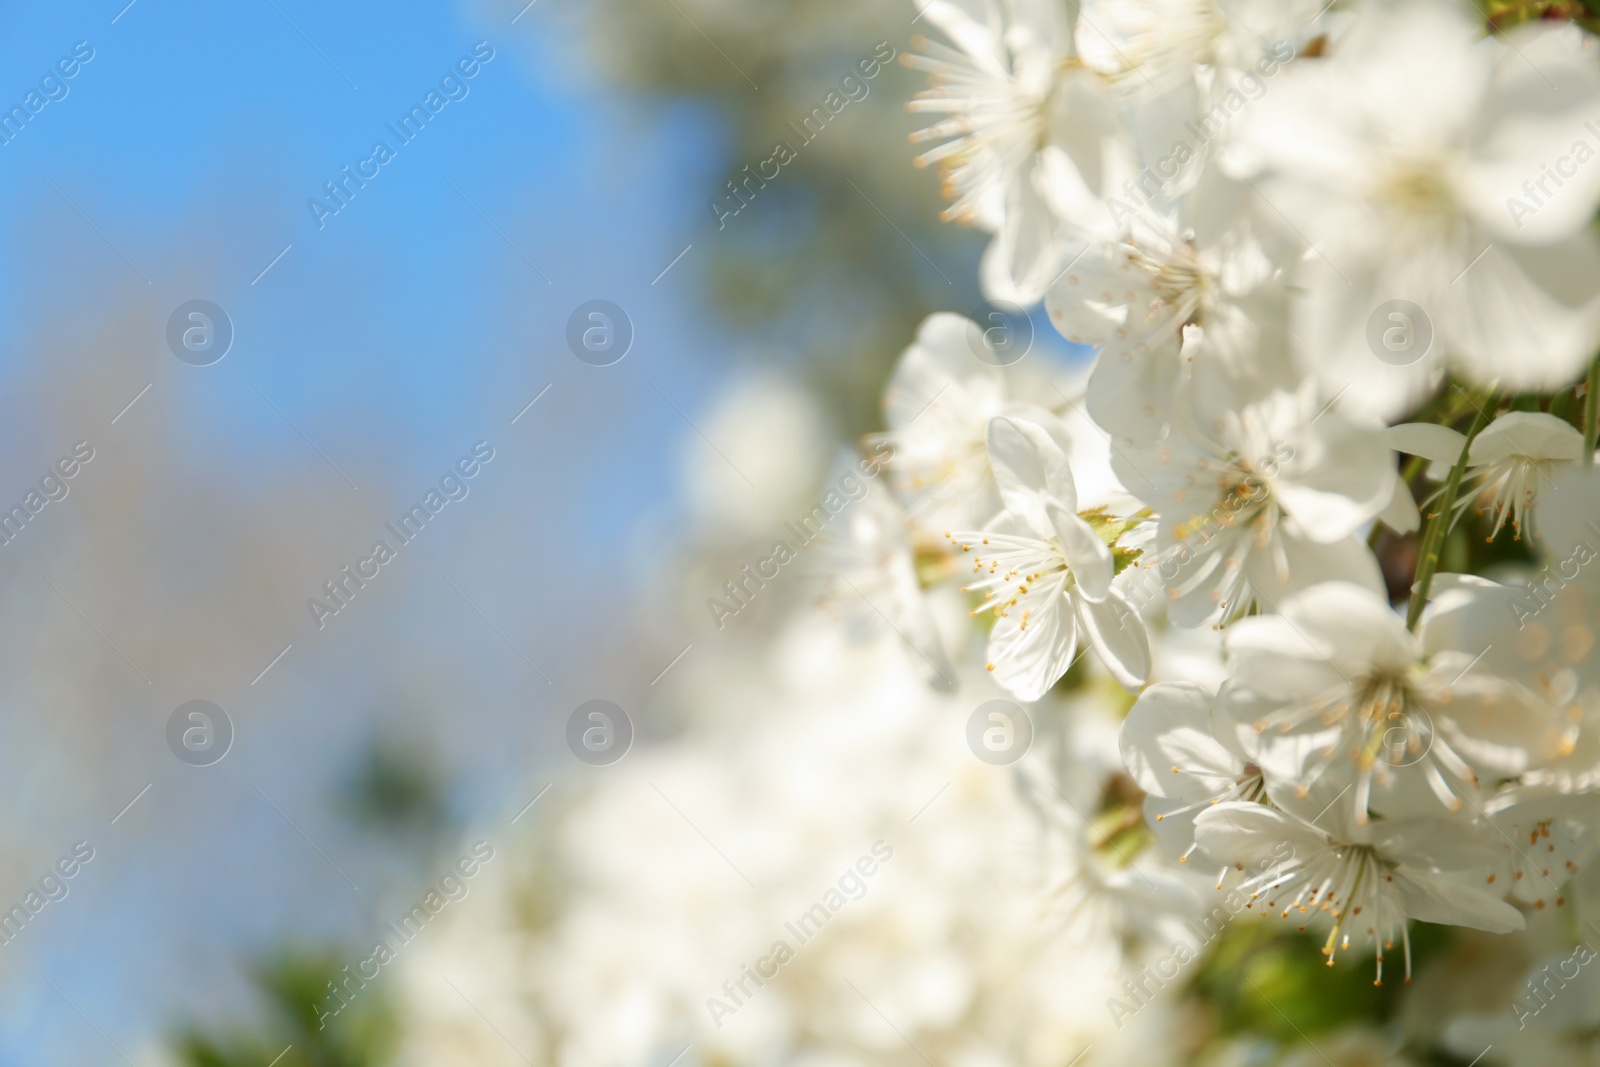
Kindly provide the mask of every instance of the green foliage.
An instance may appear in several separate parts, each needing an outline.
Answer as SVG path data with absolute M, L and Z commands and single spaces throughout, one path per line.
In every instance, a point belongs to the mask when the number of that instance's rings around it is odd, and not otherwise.
M 422 742 L 383 736 L 370 745 L 341 796 L 342 806 L 358 824 L 387 832 L 419 839 L 435 836 L 451 824 L 446 795 L 447 785 L 430 750 Z
M 1572 19 L 1593 31 L 1600 22 L 1600 3 L 1595 0 L 1481 0 L 1479 5 L 1491 27 L 1502 30 L 1528 21 L 1541 20 Z
M 195 1025 L 183 1027 L 172 1042 L 178 1062 L 190 1067 L 319 1067 L 381 1067 L 392 1058 L 396 1029 L 394 1015 L 379 985 L 373 982 L 336 1017 L 320 1028 L 318 1007 L 328 994 L 329 984 L 345 964 L 332 952 L 288 949 L 255 969 L 252 976 L 259 991 L 262 1010 L 254 1030 L 237 1029 L 220 1035 Z
M 977 264 L 985 234 L 938 220 L 943 203 L 936 171 L 915 169 L 907 134 L 924 123 L 905 114 L 904 103 L 926 85 L 926 78 L 892 60 L 865 80 L 866 96 L 850 102 L 808 141 L 794 130 L 881 42 L 902 55 L 926 23 L 912 23 L 916 8 L 909 1 L 843 5 L 825 0 L 785 0 L 729 5 L 679 0 L 598 0 L 591 23 L 593 57 L 616 83 L 661 101 L 692 99 L 714 108 L 727 125 L 727 157 L 702 191 L 693 230 L 697 268 L 705 270 L 705 296 L 723 323 L 748 336 L 752 356 L 781 364 L 824 399 L 839 432 L 845 439 L 881 426 L 877 398 L 890 367 L 926 315 L 938 309 L 969 313 L 978 305 Z M 781 141 L 795 156 L 762 185 L 759 175 Z M 712 204 L 739 205 L 726 183 L 736 182 L 748 202 L 734 216 L 720 219 Z
M 1204 958 L 1194 983 L 1194 992 L 1214 1009 L 1222 1035 L 1266 1036 L 1288 1047 L 1348 1025 L 1379 1025 L 1394 1018 L 1405 992 L 1401 945 L 1386 953 L 1384 986 L 1375 986 L 1373 955 L 1359 950 L 1341 952 L 1331 968 L 1321 951 L 1324 938 L 1311 929 L 1301 934 L 1289 921 L 1269 917 L 1268 921 L 1236 921 L 1225 929 Z M 1411 924 L 1413 969 L 1417 970 L 1449 944 L 1451 929 L 1422 923 Z
M 1142 523 L 1148 521 L 1152 515 L 1151 509 L 1145 508 L 1125 518 L 1111 516 L 1104 507 L 1097 507 L 1079 514 L 1111 550 L 1115 574 L 1120 574 L 1129 566 L 1138 560 L 1143 553 L 1141 549 L 1131 549 L 1117 543 L 1119 538 Z

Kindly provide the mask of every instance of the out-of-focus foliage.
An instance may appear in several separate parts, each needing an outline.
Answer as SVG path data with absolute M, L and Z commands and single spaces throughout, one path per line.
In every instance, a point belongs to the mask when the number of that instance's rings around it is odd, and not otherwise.
M 1600 25 L 1600 4 L 1592 0 L 1482 0 L 1480 5 L 1493 26 L 1501 30 L 1533 19 L 1573 19 L 1593 31 Z
M 270 1063 L 275 1067 L 378 1067 L 390 1059 L 395 1031 L 395 1018 L 380 988 L 366 995 L 325 1027 L 319 1025 L 317 1006 L 325 999 L 330 983 L 339 975 L 343 962 L 333 952 L 288 949 L 255 969 L 253 976 L 262 996 L 261 1020 L 248 1030 L 236 1029 L 219 1036 L 202 1027 L 187 1027 L 174 1042 L 180 1062 L 191 1067 L 258 1067 Z
M 354 819 L 366 826 L 410 839 L 434 839 L 451 824 L 447 796 L 448 784 L 421 741 L 379 737 L 368 749 L 343 793 L 343 805 Z
M 331 944 L 313 947 L 296 944 L 283 947 L 251 968 L 251 978 L 259 994 L 260 1010 L 254 1022 L 215 1027 L 186 1023 L 171 1043 L 178 1063 L 189 1067 L 369 1067 L 390 1063 L 398 1027 L 383 980 L 368 982 L 346 1008 L 324 1017 L 350 960 L 358 955 Z M 421 741 L 406 738 L 376 737 L 347 776 L 337 801 L 354 823 L 388 837 L 392 864 L 399 871 L 413 873 L 430 862 L 460 828 L 449 810 L 445 775 Z
M 901 55 L 924 28 L 910 3 L 848 4 L 818 0 L 733 4 L 724 0 L 602 0 L 589 23 L 593 57 L 616 83 L 655 100 L 690 97 L 712 103 L 728 125 L 728 166 L 718 185 L 704 190 L 704 228 L 696 231 L 696 252 L 709 255 L 708 293 L 716 311 L 813 382 L 831 403 L 841 430 L 852 434 L 877 427 L 876 396 L 890 364 L 925 315 L 936 309 L 971 311 L 979 299 L 973 282 L 981 235 L 937 220 L 942 204 L 935 174 L 915 171 L 906 134 L 917 125 L 902 107 L 925 80 L 892 61 L 865 84 L 867 96 L 848 103 L 809 143 L 790 129 L 822 102 L 883 41 Z M 781 140 L 798 152 L 738 215 L 718 223 L 712 200 L 732 197 L 723 181 L 746 179 Z

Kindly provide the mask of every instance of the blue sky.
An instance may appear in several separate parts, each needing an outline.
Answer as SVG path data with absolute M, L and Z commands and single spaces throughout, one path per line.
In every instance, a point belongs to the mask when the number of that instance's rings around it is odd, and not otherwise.
M 116 705 L 116 757 L 99 763 L 29 725 L 51 709 L 6 697 L 7 805 L 32 842 L 0 878 L 7 903 L 79 837 L 96 842 L 96 859 L 1 958 L 0 1065 L 113 1061 L 106 1039 L 130 1056 L 174 1017 L 224 1018 L 241 1004 L 240 961 L 288 931 L 334 934 L 357 928 L 390 890 L 382 863 L 348 838 L 317 792 L 383 714 L 415 688 L 448 692 L 455 671 L 468 678 L 459 729 L 515 738 L 480 753 L 468 815 L 505 808 L 545 756 L 539 715 L 605 691 L 576 668 L 600 607 L 638 561 L 612 566 L 641 515 L 671 502 L 684 448 L 699 446 L 674 404 L 694 418 L 723 382 L 731 344 L 701 305 L 693 251 L 655 280 L 704 227 L 704 194 L 724 161 L 717 122 L 696 106 L 665 104 L 643 111 L 588 78 L 567 16 L 548 0 L 517 21 L 458 6 L 256 0 L 211 4 L 119 0 L 73 5 L 9 5 L 0 14 L 0 101 L 18 103 L 81 40 L 95 53 L 0 154 L 0 425 L 0 500 L 17 501 L 80 433 L 96 442 L 98 461 L 49 517 L 55 528 L 0 556 L 0 578 L 21 596 L 49 597 L 47 578 L 94 629 L 73 636 L 109 667 L 140 670 Z M 157 478 L 148 509 L 185 509 L 219 486 L 271 510 L 248 520 L 307 529 L 312 543 L 291 588 L 258 604 L 217 607 L 200 577 L 147 611 L 58 548 L 86 536 L 87 498 L 135 475 Z M 210 690 L 239 722 L 239 749 L 209 777 L 170 759 L 155 726 L 198 686 L 192 677 L 138 666 L 143 628 L 185 611 L 217 611 L 217 627 L 248 623 L 271 637 Z M 300 603 L 480 439 L 498 454 L 405 572 L 318 635 Z M 608 369 L 581 364 L 565 347 L 568 314 L 595 297 L 622 305 L 638 335 L 626 360 Z M 197 298 L 222 306 L 236 334 L 228 356 L 208 368 L 179 363 L 163 339 L 172 309 Z M 387 128 L 482 40 L 495 54 L 413 142 L 400 148 Z M 320 229 L 305 203 L 383 137 L 397 154 Z M 308 849 L 302 830 L 366 888 L 356 895 Z M 294 646 L 259 687 L 246 679 L 287 642 Z M 115 827 L 106 818 L 147 782 L 151 790 Z M 430 656 L 384 659 L 422 634 Z M 212 565 L 200 530 L 189 545 L 198 573 Z
M 370 3 L 328 8 L 269 0 L 227 5 L 170 4 L 140 0 L 110 24 L 120 5 L 8 11 L 0 58 L 0 100 L 18 99 L 80 39 L 95 48 L 62 101 L 50 103 L 0 154 L 0 188 L 13 208 L 2 220 L 9 255 L 0 260 L 0 331 L 25 338 L 30 313 L 75 291 L 124 287 L 155 315 L 197 296 L 220 303 L 236 322 L 236 346 L 214 374 L 177 381 L 179 389 L 203 380 L 215 420 L 195 429 L 241 453 L 282 448 L 282 418 L 253 394 L 252 380 L 323 448 L 355 465 L 432 461 L 553 382 L 582 389 L 606 378 L 580 374 L 561 342 L 567 312 L 592 295 L 619 301 L 636 320 L 641 342 L 630 357 L 696 393 L 703 383 L 677 357 L 686 334 L 707 324 L 680 306 L 693 277 L 690 258 L 652 290 L 648 282 L 692 239 L 716 127 L 687 108 L 632 122 L 572 64 L 572 45 L 551 47 L 564 31 L 535 8 L 515 26 L 483 25 L 450 4 L 399 13 Z M 415 141 L 401 148 L 386 128 L 481 40 L 496 54 Z M 397 156 L 320 231 L 305 203 L 345 166 L 357 164 L 380 136 L 396 143 Z M 674 412 L 651 405 L 629 415 L 640 435 L 670 426 Z M 649 471 L 630 490 L 663 484 Z M 8 363 L 30 356 L 9 343 Z

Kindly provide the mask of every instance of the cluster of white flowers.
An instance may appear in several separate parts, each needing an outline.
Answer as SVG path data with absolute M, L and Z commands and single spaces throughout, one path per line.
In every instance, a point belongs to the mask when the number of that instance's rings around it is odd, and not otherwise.
M 1180 918 L 1195 908 L 1194 890 L 1175 876 L 1118 869 L 1079 849 L 1092 792 L 1053 790 L 1057 776 L 1097 784 L 1117 771 L 1116 716 L 1094 701 L 1077 702 L 1070 727 L 1035 740 L 1021 766 L 1031 788 L 1017 789 L 1013 770 L 975 760 L 963 733 L 973 695 L 1001 696 L 980 670 L 963 678 L 959 697 L 927 687 L 922 665 L 888 642 L 854 643 L 824 613 L 806 612 L 786 623 L 759 656 L 726 646 L 681 664 L 678 685 L 705 721 L 691 736 L 634 753 L 575 791 L 568 784 L 534 808 L 552 829 L 542 840 L 525 822 L 504 863 L 484 870 L 470 906 L 443 913 L 398 964 L 406 1023 L 402 1067 L 637 1067 L 641 1064 L 831 1064 L 837 1067 L 922 1067 L 930 1060 L 973 1067 L 1061 1067 L 1092 1047 L 1083 1064 L 1130 1059 L 1160 1067 L 1182 1063 L 1181 1000 L 1152 1006 L 1134 1026 L 1116 1027 L 1103 998 L 1150 959 L 1145 942 L 1171 947 Z M 734 730 L 708 727 L 729 714 L 744 722 Z
M 1266 1063 L 1245 1035 L 1216 1036 L 1211 1007 L 1181 994 L 1226 926 L 1315 934 L 1327 961 L 1370 952 L 1375 979 L 1413 972 L 1412 923 L 1470 928 L 1422 964 L 1401 1026 L 1343 1025 L 1273 1062 L 1401 1064 L 1400 1045 L 1501 1063 L 1591 1062 L 1600 1051 L 1585 930 L 1600 931 L 1600 472 L 1594 471 L 1600 308 L 1600 43 L 1566 20 L 1496 29 L 1463 0 L 928 0 L 909 64 L 931 76 L 909 109 L 933 120 L 911 138 L 943 175 L 952 219 L 992 232 L 980 279 L 995 318 L 931 315 L 903 354 L 884 395 L 885 427 L 863 451 L 881 459 L 818 549 L 839 606 L 877 635 L 863 644 L 825 612 L 782 613 L 759 648 L 709 637 L 671 678 L 688 727 L 544 803 L 542 846 L 487 873 L 492 883 L 402 964 L 407 1021 L 402 1063 L 620 1067 L 758 1064 L 1055 1067 L 1101 1063 Z M 1086 376 L 1019 354 L 1023 309 L 1040 304 L 1065 340 L 1094 349 Z M 1029 724 L 1033 746 L 1016 759 L 989 759 L 975 735 L 991 723 Z M 793 459 L 808 443 L 781 439 L 787 420 L 761 416 L 748 452 Z
M 1600 482 L 1594 474 L 1594 357 L 1600 345 L 1600 160 L 1600 42 L 1572 22 L 1545 19 L 1500 32 L 1472 4 L 1447 0 L 1334 4 L 1249 0 L 930 0 L 921 12 L 949 41 L 917 40 L 907 63 L 931 76 L 910 109 L 939 119 L 911 137 L 942 170 L 952 216 L 993 234 L 980 271 L 984 295 L 998 307 L 1043 305 L 1063 337 L 1095 350 L 1081 405 L 1008 401 L 993 333 L 952 314 L 927 320 L 885 398 L 899 492 L 911 528 L 942 532 L 986 633 L 985 667 L 1019 701 L 1041 700 L 1088 649 L 1138 698 L 1121 729 L 1126 769 L 1144 792 L 1149 828 L 1172 855 L 1242 872 L 1233 891 L 1298 927 L 1325 925 L 1328 963 L 1353 944 L 1375 949 L 1377 980 L 1396 945 L 1411 976 L 1410 919 L 1504 933 L 1525 928 L 1524 912 L 1567 904 L 1569 882 L 1593 865 L 1600 780 L 1600 677 L 1594 645 L 1600 630 Z M 1194 627 L 1223 632 L 1221 677 L 1152 681 L 1152 645 Z M 1103 437 L 1116 489 L 1085 509 L 1073 441 Z M 1463 530 L 1493 548 L 1461 553 Z M 1265 864 L 1287 842 L 1293 858 Z

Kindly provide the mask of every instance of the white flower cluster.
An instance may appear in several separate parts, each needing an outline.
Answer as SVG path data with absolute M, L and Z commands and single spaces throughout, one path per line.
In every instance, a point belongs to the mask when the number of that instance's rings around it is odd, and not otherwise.
M 1103 1000 L 1147 959 L 1126 954 L 1144 940 L 1169 948 L 1195 894 L 1175 876 L 1113 868 L 1080 848 L 1075 807 L 1091 806 L 1089 791 L 1056 794 L 1047 765 L 1057 759 L 1078 780 L 1095 784 L 1116 772 L 1116 718 L 1092 702 L 1078 702 L 1069 734 L 1035 742 L 1027 758 L 1034 791 L 1016 789 L 1011 772 L 975 760 L 962 735 L 972 693 L 986 690 L 982 670 L 964 678 L 960 696 L 926 687 L 921 669 L 886 641 L 854 644 L 823 613 L 807 612 L 789 621 L 758 656 L 715 644 L 674 671 L 702 721 L 692 736 L 631 754 L 576 793 L 566 783 L 534 809 L 553 829 L 542 841 L 523 820 L 521 842 L 482 874 L 471 905 L 442 914 L 398 964 L 406 1030 L 398 1063 L 408 1067 L 637 1067 L 641 1064 L 827 1064 L 836 1067 L 1060 1067 L 1093 1048 L 1079 1066 L 1120 1059 L 1165 1067 L 1183 1062 L 1179 1000 L 1150 1007 L 1135 1026 L 1117 1027 Z M 730 731 L 709 726 L 732 715 L 743 723 Z
M 1572 943 L 1600 919 L 1600 474 L 1594 468 L 1600 327 L 1600 159 L 1600 42 L 1555 19 L 1499 30 L 1463 1 L 929 0 L 918 19 L 946 41 L 917 41 L 909 62 L 932 79 L 910 106 L 932 123 L 912 137 L 942 172 L 952 218 L 992 232 L 980 282 L 999 313 L 983 324 L 943 312 L 925 320 L 888 383 L 872 470 L 821 537 L 835 608 L 878 633 L 866 644 L 819 612 L 782 615 L 749 646 L 731 628 L 697 646 L 665 682 L 687 726 L 545 800 L 480 891 L 399 965 L 407 1026 L 399 1063 L 600 1067 L 729 1065 L 1028 1067 L 1269 1062 L 1194 989 L 1234 921 L 1297 943 L 1314 926 L 1327 960 L 1365 951 L 1410 977 L 1413 921 L 1466 927 L 1419 965 L 1403 1035 L 1345 1021 L 1271 1063 L 1399 1064 L 1398 1043 L 1497 1064 L 1589 1063 L 1600 1056 L 1591 949 Z M 818 446 L 760 397 L 740 396 L 745 454 L 783 470 Z M 1021 307 L 1040 303 L 1066 339 L 1095 348 L 1086 379 L 1017 355 Z M 1025 724 L 1033 746 L 1013 759 L 982 750 Z
M 1328 963 L 1353 944 L 1375 948 L 1377 980 L 1396 945 L 1411 976 L 1410 919 L 1505 933 L 1525 927 L 1524 912 L 1566 904 L 1568 883 L 1593 865 L 1599 780 L 1600 482 L 1595 475 L 1595 352 L 1600 346 L 1600 160 L 1600 43 L 1572 22 L 1536 21 L 1502 33 L 1464 1 L 1328 4 L 1313 0 L 928 0 L 921 13 L 949 42 L 917 41 L 907 63 L 931 77 L 909 110 L 931 116 L 918 163 L 939 165 L 952 217 L 993 234 L 980 268 L 984 295 L 997 306 L 1043 304 L 1065 339 L 1095 348 L 1082 402 L 1008 398 L 1003 339 L 958 315 L 933 315 L 902 358 L 885 400 L 896 491 L 920 576 L 961 573 L 994 680 L 1021 701 L 1040 701 L 1088 649 L 1137 697 L 1120 734 L 1127 771 L 1143 791 L 1149 828 L 1172 857 L 1209 859 L 1253 907 L 1299 926 L 1325 925 Z M 1217 678 L 1150 680 L 1164 642 L 1196 628 L 1225 632 Z M 1084 439 L 1104 442 L 1106 460 L 1085 463 Z M 1087 476 L 1096 486 L 1092 508 L 1077 489 Z

